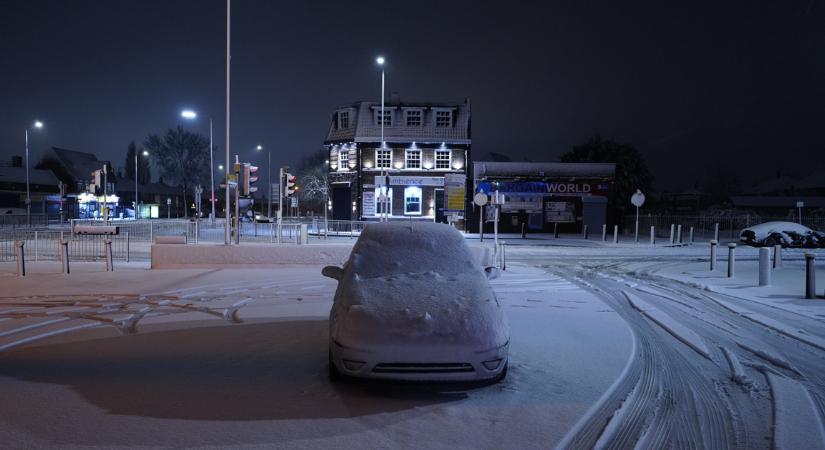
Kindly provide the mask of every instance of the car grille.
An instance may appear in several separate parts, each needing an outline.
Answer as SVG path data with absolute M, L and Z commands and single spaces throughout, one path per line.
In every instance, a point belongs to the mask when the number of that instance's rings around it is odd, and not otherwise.
M 451 373 L 474 372 L 473 366 L 468 363 L 384 363 L 375 365 L 372 372 L 379 373 Z

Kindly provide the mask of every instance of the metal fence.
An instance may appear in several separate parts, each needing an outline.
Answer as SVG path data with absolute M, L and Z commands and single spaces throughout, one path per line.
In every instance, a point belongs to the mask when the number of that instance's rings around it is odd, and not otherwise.
M 691 226 L 693 227 L 694 239 L 713 239 L 717 223 L 719 228 L 719 239 L 736 239 L 743 228 L 770 221 L 793 221 L 786 217 L 764 216 L 753 214 L 727 215 L 675 215 L 645 214 L 639 216 L 639 231 L 640 239 L 649 237 L 651 225 L 655 227 L 655 234 L 657 238 L 669 238 L 671 225 L 676 229 L 680 224 L 684 242 L 687 238 Z M 825 217 L 813 216 L 803 217 L 803 225 L 816 230 L 825 230 Z M 624 218 L 621 231 L 625 234 L 633 234 L 635 226 L 635 215 L 629 215 Z
M 2 214 L 0 217 L 0 229 L 5 228 L 29 228 L 29 217 L 25 214 Z M 34 214 L 34 213 L 30 215 L 31 227 L 46 227 L 50 224 L 57 224 L 60 220 L 59 216 L 50 216 L 40 213 Z
M 128 261 L 135 256 L 144 256 L 132 254 L 132 248 L 129 234 L 111 236 L 95 235 L 73 235 L 69 232 L 57 231 L 46 231 L 15 230 L 0 232 L 0 261 L 14 261 L 16 256 L 15 247 L 15 241 L 23 241 L 26 261 L 60 261 L 60 240 L 68 241 L 69 261 L 93 261 L 105 259 L 104 248 L 104 240 L 112 240 L 112 252 L 114 260 Z

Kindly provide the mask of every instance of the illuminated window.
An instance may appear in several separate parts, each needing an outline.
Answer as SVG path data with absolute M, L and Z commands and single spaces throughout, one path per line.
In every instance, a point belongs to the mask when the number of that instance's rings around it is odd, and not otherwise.
M 391 168 L 392 156 L 392 149 L 376 149 L 376 168 Z
M 339 170 L 347 170 L 349 167 L 349 151 L 345 150 L 340 150 L 338 160 Z
M 435 169 L 450 169 L 451 165 L 451 154 L 450 150 L 435 150 Z
M 421 215 L 421 205 L 422 189 L 419 187 L 411 186 L 405 188 L 404 192 L 405 214 L 417 215 Z
M 405 110 L 406 122 L 406 126 L 411 127 L 418 127 L 422 126 L 422 110 Z
M 406 150 L 406 169 L 421 169 L 421 150 Z
M 435 110 L 436 118 L 436 127 L 452 127 L 452 111 L 446 110 Z

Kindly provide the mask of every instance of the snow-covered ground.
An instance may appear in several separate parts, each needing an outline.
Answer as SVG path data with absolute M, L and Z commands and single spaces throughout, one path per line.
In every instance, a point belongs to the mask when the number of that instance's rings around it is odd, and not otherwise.
M 429 385 L 363 382 L 331 383 L 327 378 L 328 317 L 335 281 L 320 276 L 320 265 L 224 269 L 189 269 L 147 270 L 148 264 L 119 264 L 114 272 L 103 272 L 103 263 L 76 263 L 68 276 L 59 274 L 59 263 L 30 263 L 27 278 L 13 277 L 13 264 L 0 264 L 0 281 L 4 288 L 0 304 L 0 433 L 6 448 L 57 447 L 63 448 L 176 447 L 291 448 L 547 448 L 555 446 L 622 377 L 635 347 L 629 328 L 614 310 L 576 283 L 527 265 L 512 266 L 492 284 L 511 324 L 510 373 L 503 383 L 488 385 Z

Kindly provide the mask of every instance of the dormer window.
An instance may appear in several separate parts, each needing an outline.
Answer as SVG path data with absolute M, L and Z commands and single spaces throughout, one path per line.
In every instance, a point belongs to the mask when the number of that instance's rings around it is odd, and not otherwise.
M 420 109 L 408 109 L 404 111 L 405 115 L 405 121 L 407 127 L 418 127 L 422 126 L 423 122 L 423 111 Z
M 345 128 L 349 128 L 349 111 L 339 111 L 337 114 L 337 124 L 339 129 Z
M 383 126 L 392 126 L 392 111 L 386 108 L 383 112 Z M 376 108 L 374 113 L 375 121 L 375 126 L 381 126 L 381 116 L 382 112 L 380 108 Z
M 453 119 L 451 110 L 435 110 L 435 123 L 436 127 L 452 127 L 452 119 Z

